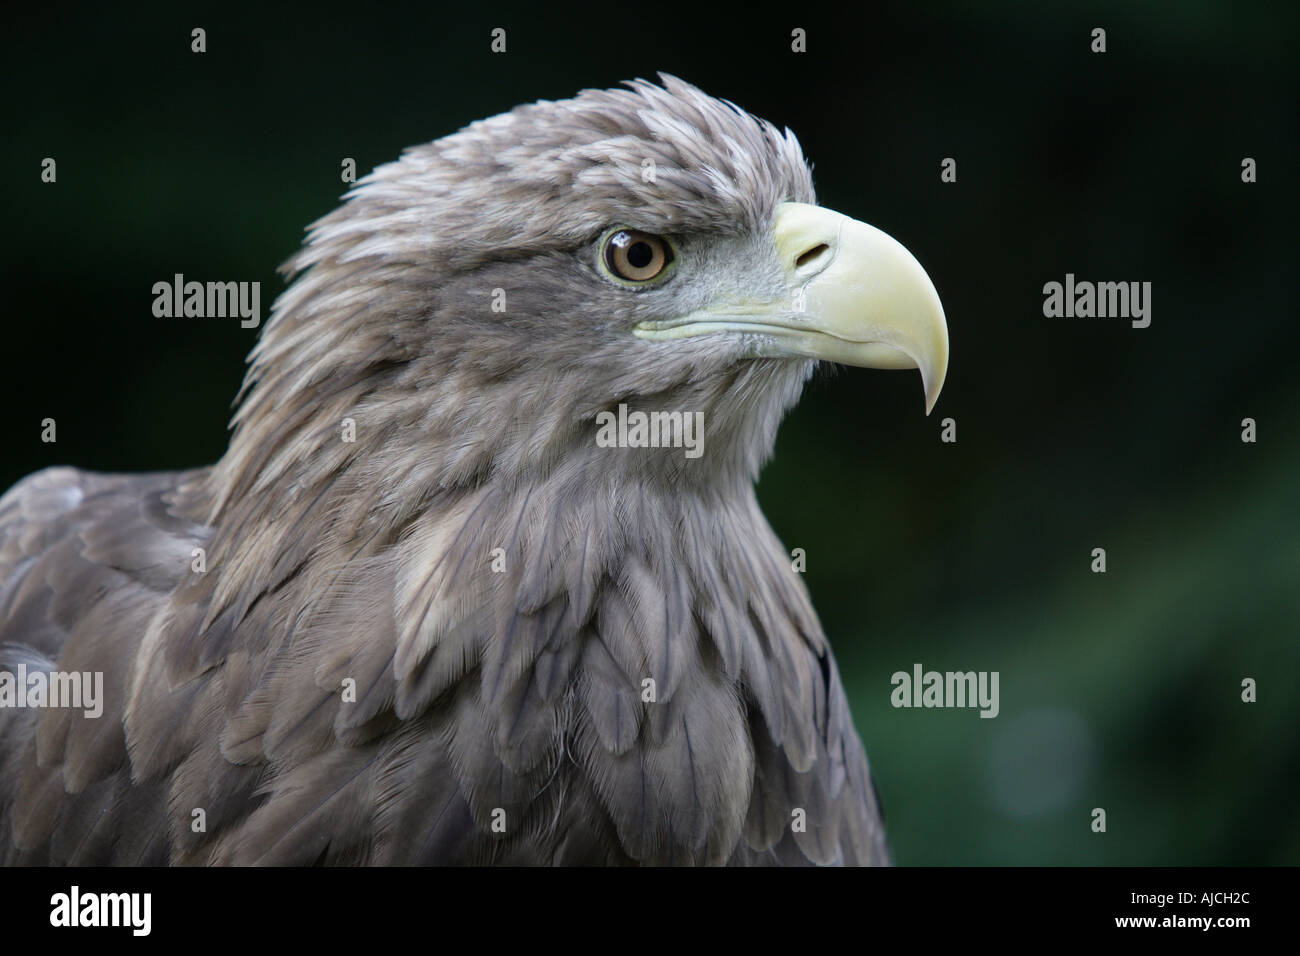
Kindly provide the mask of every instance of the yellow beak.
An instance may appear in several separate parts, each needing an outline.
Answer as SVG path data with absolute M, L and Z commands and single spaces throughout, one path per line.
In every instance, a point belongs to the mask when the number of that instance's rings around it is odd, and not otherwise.
M 922 376 L 927 415 L 934 406 L 946 376 L 949 347 L 944 311 L 934 286 L 916 259 L 896 240 L 872 226 L 824 208 L 798 203 L 783 203 L 774 217 L 773 244 L 787 281 L 787 295 L 783 299 L 728 304 L 665 323 L 643 323 L 635 332 L 643 338 L 666 339 L 724 331 L 757 335 L 756 356 L 805 357 L 870 368 L 918 368 Z

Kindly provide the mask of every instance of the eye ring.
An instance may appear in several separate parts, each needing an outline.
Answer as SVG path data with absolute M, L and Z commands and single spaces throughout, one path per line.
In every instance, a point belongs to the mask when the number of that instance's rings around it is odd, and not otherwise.
M 630 287 L 643 287 L 665 277 L 675 261 L 675 252 L 669 240 L 665 237 L 625 227 L 620 227 L 609 231 L 602 239 L 599 258 L 603 269 L 609 277 L 619 284 Z

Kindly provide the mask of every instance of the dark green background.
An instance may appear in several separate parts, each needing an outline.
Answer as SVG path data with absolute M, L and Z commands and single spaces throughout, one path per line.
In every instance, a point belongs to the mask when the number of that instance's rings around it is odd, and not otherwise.
M 283 284 L 274 270 L 340 195 L 339 160 L 354 156 L 362 174 L 401 150 L 517 104 L 668 70 L 796 132 L 813 162 L 821 202 L 896 235 L 925 264 L 945 303 L 953 346 L 946 390 L 927 420 L 916 375 L 850 370 L 818 378 L 784 426 L 759 494 L 782 540 L 808 551 L 807 581 L 839 657 L 883 798 L 900 863 L 1101 864 L 1299 863 L 1300 695 L 1300 398 L 1296 368 L 1296 5 L 1271 2 L 1050 5 L 1012 2 L 821 11 L 800 3 L 780 14 L 631 1 L 572 6 L 322 4 L 239 13 L 226 6 L 5 12 L 5 274 L 2 487 L 49 463 L 112 471 L 176 468 L 215 460 L 254 333 L 234 321 L 154 319 L 151 284 L 173 276 L 262 281 L 264 315 Z M 938 670 L 1000 670 L 1002 714 L 891 708 L 889 675 L 919 662 Z M 1153 323 L 1042 317 L 1042 285 L 1070 271 L 1081 279 L 1152 281 Z M 939 443 L 940 418 L 957 419 L 958 444 Z M 39 442 L 40 419 L 58 420 L 58 445 Z M 1108 53 L 1088 52 L 1092 27 L 1108 29 Z M 189 52 L 191 27 L 208 29 L 208 53 Z M 43 156 L 58 160 L 57 185 L 38 181 Z M 508 53 L 489 53 L 489 31 L 507 28 Z M 939 161 L 957 158 L 958 183 L 940 183 Z M 789 52 L 793 26 L 808 30 L 808 53 Z M 1259 680 L 1259 703 L 1240 702 L 1244 676 Z M 1259 183 L 1240 182 L 1243 156 L 1258 160 Z M 1092 548 L 1107 548 L 1107 574 L 1089 572 Z M 1244 416 L 1258 420 L 1258 444 L 1239 441 Z M 1107 809 L 1108 833 L 1090 832 L 1091 808 Z

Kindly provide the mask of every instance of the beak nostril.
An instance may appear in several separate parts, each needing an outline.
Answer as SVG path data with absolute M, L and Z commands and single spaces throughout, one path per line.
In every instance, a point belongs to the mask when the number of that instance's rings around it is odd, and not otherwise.
M 801 270 L 821 260 L 830 251 L 830 247 L 825 243 L 820 243 L 807 250 L 798 257 L 795 262 L 795 268 Z

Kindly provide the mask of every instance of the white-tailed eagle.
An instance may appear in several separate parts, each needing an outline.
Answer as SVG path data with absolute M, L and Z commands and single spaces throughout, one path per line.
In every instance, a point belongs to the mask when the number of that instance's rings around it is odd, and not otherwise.
M 799 575 L 759 509 L 753 484 L 784 416 L 819 362 L 920 370 L 928 410 L 943 383 L 949 353 L 944 315 L 931 281 L 902 245 L 870 226 L 816 206 L 809 169 L 794 136 L 674 78 L 521 107 L 410 151 L 361 180 L 284 267 L 291 278 L 253 352 L 228 451 L 212 468 L 119 476 L 54 467 L 25 478 L 0 499 L 0 667 L 14 696 L 0 711 L 0 861 L 10 864 L 837 864 L 885 863 L 889 857 L 867 763 L 829 647 Z M 73 675 L 102 675 L 102 714 L 54 704 Z

